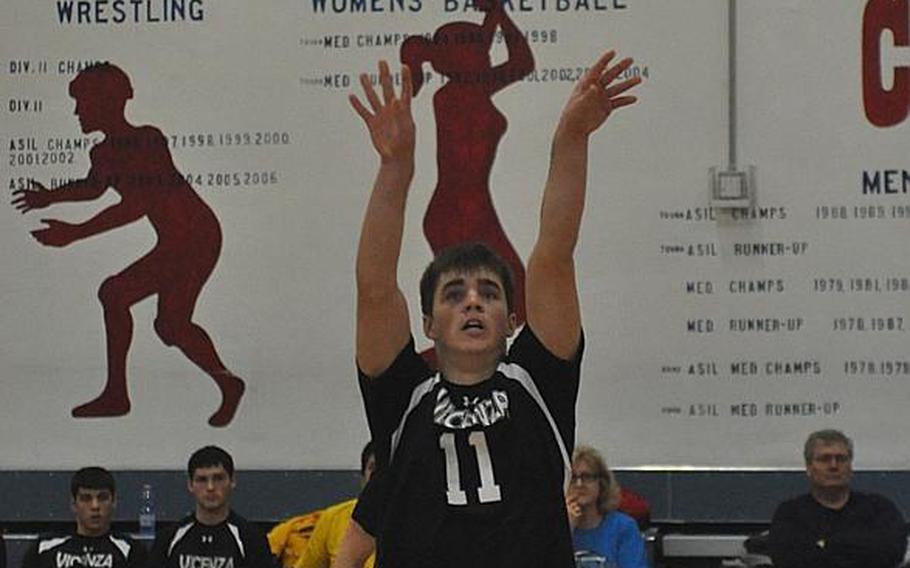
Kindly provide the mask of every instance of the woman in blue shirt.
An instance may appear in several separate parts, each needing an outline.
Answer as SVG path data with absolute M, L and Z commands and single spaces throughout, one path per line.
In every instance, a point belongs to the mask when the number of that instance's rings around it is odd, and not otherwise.
M 620 487 L 598 451 L 589 447 L 579 446 L 573 454 L 571 483 L 566 496 L 567 510 L 576 552 L 587 552 L 603 557 L 618 568 L 648 568 L 648 563 L 643 539 L 636 523 L 632 518 L 616 509 L 620 499 Z

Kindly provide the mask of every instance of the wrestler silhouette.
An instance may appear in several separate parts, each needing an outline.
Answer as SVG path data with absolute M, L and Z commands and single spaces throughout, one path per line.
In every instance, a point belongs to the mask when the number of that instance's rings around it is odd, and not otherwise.
M 209 419 L 209 424 L 218 427 L 230 424 L 245 389 L 244 383 L 223 365 L 208 334 L 191 320 L 197 299 L 219 258 L 222 239 L 218 218 L 175 168 L 164 135 L 154 126 L 135 126 L 126 121 L 124 109 L 133 92 L 128 76 L 115 65 L 103 62 L 81 71 L 69 85 L 69 93 L 76 101 L 75 112 L 84 133 L 99 131 L 106 137 L 90 150 L 91 169 L 86 177 L 51 191 L 33 181 L 33 189 L 15 191 L 12 204 L 23 213 L 65 201 L 85 201 L 99 198 L 110 186 L 120 195 L 121 200 L 82 223 L 73 224 L 54 219 L 41 219 L 46 226 L 31 233 L 42 245 L 61 247 L 147 217 L 158 237 L 154 248 L 127 268 L 102 282 L 98 295 L 103 307 L 107 342 L 107 384 L 98 398 L 72 409 L 73 418 L 123 416 L 130 411 L 126 369 L 133 328 L 130 307 L 153 294 L 158 296 L 158 310 L 154 328 L 165 345 L 176 346 L 215 381 L 223 397 L 219 408 Z
M 434 93 L 433 105 L 437 128 L 437 184 L 424 218 L 424 233 L 434 254 L 450 246 L 468 241 L 483 241 L 508 263 L 515 276 L 515 310 L 519 324 L 525 322 L 524 266 L 505 233 L 496 213 L 490 192 L 489 180 L 498 145 L 507 128 L 507 119 L 493 104 L 492 96 L 505 87 L 520 80 L 534 70 L 534 60 L 526 39 L 508 16 L 499 0 L 487 0 L 474 5 L 486 13 L 483 23 L 453 22 L 439 28 L 431 40 L 418 36 L 409 37 L 401 47 L 401 61 L 410 68 L 416 97 L 423 83 L 422 64 L 428 61 L 436 71 L 447 78 L 446 84 Z M 494 68 L 491 63 L 490 51 L 497 27 L 501 28 L 508 52 L 507 60 Z

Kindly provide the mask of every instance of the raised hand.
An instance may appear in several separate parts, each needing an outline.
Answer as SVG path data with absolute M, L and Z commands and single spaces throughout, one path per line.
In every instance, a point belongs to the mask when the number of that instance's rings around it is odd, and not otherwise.
M 635 103 L 638 97 L 623 94 L 642 81 L 640 77 L 635 77 L 619 82 L 615 80 L 634 63 L 631 58 L 626 58 L 611 66 L 609 64 L 615 56 L 615 50 L 610 50 L 603 54 L 599 59 L 579 81 L 574 88 L 563 110 L 560 122 L 560 128 L 570 133 L 587 136 L 597 130 L 607 119 L 614 110 Z
M 60 247 L 65 246 L 78 239 L 78 231 L 76 225 L 53 219 L 42 219 L 41 221 L 47 225 L 45 228 L 32 231 L 31 234 L 42 244 L 47 246 Z
M 353 93 L 349 97 L 350 102 L 356 112 L 365 122 L 373 144 L 383 162 L 389 162 L 413 158 L 415 145 L 415 127 L 411 112 L 412 84 L 410 70 L 406 65 L 401 67 L 401 94 L 396 97 L 387 61 L 380 61 L 379 68 L 382 99 L 379 97 L 366 74 L 360 74 L 360 80 L 366 99 L 369 104 L 369 110 Z
M 31 189 L 19 189 L 11 194 L 16 197 L 10 203 L 23 214 L 34 209 L 39 209 L 47 207 L 51 204 L 51 192 L 39 182 L 30 179 Z

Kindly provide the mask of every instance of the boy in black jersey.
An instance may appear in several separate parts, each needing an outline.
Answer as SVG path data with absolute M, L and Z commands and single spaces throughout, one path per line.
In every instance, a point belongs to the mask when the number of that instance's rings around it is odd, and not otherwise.
M 564 487 L 574 440 L 575 412 L 582 339 L 573 257 L 584 203 L 589 138 L 615 110 L 637 100 L 626 93 L 639 79 L 618 80 L 633 61 L 627 58 L 611 66 L 614 52 L 606 52 L 576 85 L 562 113 L 552 144 L 550 169 L 543 196 L 538 237 L 526 268 L 527 324 L 507 351 L 506 340 L 516 329 L 510 270 L 488 247 L 473 242 L 440 252 L 420 281 L 424 333 L 434 344 L 440 372 L 434 373 L 414 349 L 406 302 L 396 280 L 403 230 L 405 205 L 414 170 L 415 129 L 410 110 L 412 87 L 410 70 L 403 66 L 401 94 L 396 95 L 387 63 L 379 63 L 381 96 L 371 86 L 368 75 L 360 76 L 367 104 L 351 94 L 351 104 L 364 121 L 381 162 L 363 222 L 356 265 L 357 299 L 356 355 L 369 425 L 377 448 L 377 473 L 358 505 L 348 540 L 365 540 L 362 528 L 376 537 L 378 566 L 385 568 L 438 568 L 455 567 L 556 568 L 573 566 L 573 555 L 564 502 Z
M 174 526 L 158 534 L 150 556 L 149 568 L 267 568 L 274 564 L 264 532 L 263 532 L 230 509 L 230 497 L 235 485 L 233 460 L 225 450 L 215 446 L 206 446 L 196 451 L 191 457 L 188 464 L 188 489 L 195 499 L 195 513 L 184 518 Z
M 76 528 L 73 534 L 42 535 L 28 550 L 23 559 L 22 568 L 143 568 L 146 557 L 146 550 L 127 536 L 111 533 L 111 522 L 116 505 L 115 483 L 111 473 L 100 467 L 87 467 L 79 470 L 72 476 L 70 486 L 72 499 L 71 506 L 76 522 Z

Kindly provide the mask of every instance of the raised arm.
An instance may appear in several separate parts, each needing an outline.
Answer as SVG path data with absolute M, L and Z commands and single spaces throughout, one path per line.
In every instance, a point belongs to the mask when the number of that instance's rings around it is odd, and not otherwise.
M 549 172 L 542 199 L 539 234 L 527 266 L 526 287 L 527 321 L 544 345 L 556 356 L 566 359 L 572 358 L 578 349 L 581 334 L 580 315 L 575 276 L 574 256 L 585 200 L 589 136 L 601 127 L 614 110 L 635 103 L 636 97 L 623 94 L 640 82 L 639 77 L 618 82 L 617 78 L 632 64 L 629 57 L 610 67 L 615 52 L 608 50 L 578 82 L 563 110 L 552 143 Z
M 397 274 L 404 224 L 405 205 L 414 170 L 415 129 L 410 107 L 412 87 L 408 66 L 402 66 L 401 94 L 396 97 L 388 64 L 383 60 L 379 65 L 382 99 L 376 92 L 364 73 L 360 79 L 369 108 L 352 93 L 350 102 L 367 127 L 373 145 L 380 157 L 380 164 L 363 220 L 356 262 L 357 315 L 356 342 L 356 358 L 360 369 L 370 377 L 380 375 L 393 361 L 410 337 L 409 315 L 405 298 L 398 286 Z

